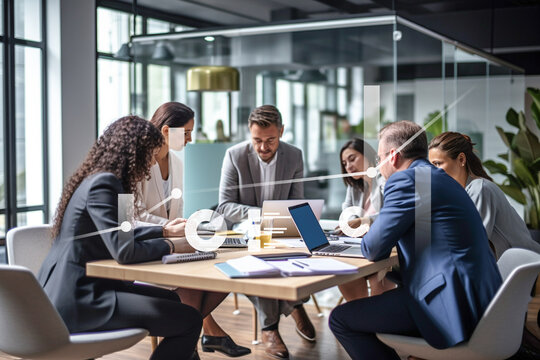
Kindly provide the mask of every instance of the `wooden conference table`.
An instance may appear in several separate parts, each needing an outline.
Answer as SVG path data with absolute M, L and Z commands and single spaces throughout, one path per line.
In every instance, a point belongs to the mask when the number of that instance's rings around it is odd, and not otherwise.
M 104 260 L 87 263 L 87 276 L 132 281 L 139 281 L 164 285 L 220 292 L 232 292 L 293 301 L 303 299 L 319 291 L 376 273 L 398 263 L 397 255 L 394 251 L 389 258 L 376 262 L 372 262 L 365 259 L 340 257 L 336 259 L 359 267 L 358 273 L 347 275 L 327 275 L 269 278 L 231 279 L 217 269 L 213 264 L 250 254 L 258 254 L 249 252 L 245 249 L 219 249 L 217 259 L 173 264 L 163 264 L 159 261 L 126 265 L 120 265 L 114 260 Z M 261 253 L 275 253 L 297 251 L 302 249 L 263 249 Z

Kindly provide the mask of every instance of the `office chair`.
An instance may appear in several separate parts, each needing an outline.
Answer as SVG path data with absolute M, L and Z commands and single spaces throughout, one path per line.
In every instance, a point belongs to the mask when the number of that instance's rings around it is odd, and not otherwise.
M 6 235 L 8 262 L 11 265 L 18 265 L 23 266 L 31 270 L 36 277 L 40 268 L 52 244 L 51 234 L 52 226 L 48 224 L 33 226 L 23 226 L 11 229 Z
M 9 265 L 19 265 L 27 268 L 36 276 L 52 244 L 51 233 L 52 227 L 49 223 L 44 225 L 28 226 L 23 226 L 11 229 L 6 235 L 8 262 Z M 152 347 L 152 352 L 157 346 L 157 341 L 156 337 L 151 337 Z M 139 341 L 138 340 L 132 344 L 117 350 L 120 350 L 129 347 Z M 138 331 L 143 329 L 134 329 Z
M 540 271 L 540 254 L 524 249 L 512 248 L 504 252 L 497 264 L 503 279 L 503 283 L 490 303 L 475 329 L 469 341 L 465 342 L 453 347 L 441 350 L 431 347 L 424 339 L 420 338 L 388 334 L 377 334 L 379 340 L 401 353 L 425 359 L 436 360 L 456 359 L 465 360 L 490 360 L 507 359 L 518 351 L 521 343 L 524 324 L 528 304 L 531 299 L 531 289 Z
M 10 265 L 0 265 L 0 350 L 8 354 L 19 357 L 36 359 L 67 360 L 95 358 L 130 347 L 145 337 L 149 333 L 143 329 L 127 329 L 114 331 L 74 334 L 70 335 L 65 324 L 30 270 L 22 266 Z

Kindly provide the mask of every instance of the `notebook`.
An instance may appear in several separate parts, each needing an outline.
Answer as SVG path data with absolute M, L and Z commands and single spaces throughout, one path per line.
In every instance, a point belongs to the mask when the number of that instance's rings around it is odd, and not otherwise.
M 178 253 L 166 255 L 162 256 L 162 263 L 166 264 L 173 263 L 178 263 L 203 260 L 212 259 L 216 258 L 217 254 L 216 252 L 196 252 L 194 253 Z
M 263 217 L 269 216 L 274 218 L 272 236 L 273 238 L 286 237 L 288 238 L 300 236 L 290 216 L 288 209 L 289 207 L 303 203 L 309 203 L 313 210 L 318 220 L 320 218 L 324 204 L 324 199 L 311 199 L 307 200 L 297 199 L 295 200 L 264 200 L 261 213 Z
M 315 255 L 335 256 L 352 257 L 358 257 L 363 258 L 361 247 L 356 245 L 334 244 L 330 244 L 308 202 L 298 205 L 289 207 L 289 211 L 294 223 L 297 228 L 309 251 Z
M 279 269 L 262 260 L 250 255 L 244 257 L 227 260 L 226 262 L 214 264 L 218 269 L 231 278 L 261 277 L 273 277 L 281 275 Z
M 271 261 L 271 264 L 279 269 L 283 275 L 292 276 L 329 275 L 327 274 L 352 274 L 358 271 L 357 267 L 332 258 L 313 258 L 309 259 L 294 259 L 275 261 Z

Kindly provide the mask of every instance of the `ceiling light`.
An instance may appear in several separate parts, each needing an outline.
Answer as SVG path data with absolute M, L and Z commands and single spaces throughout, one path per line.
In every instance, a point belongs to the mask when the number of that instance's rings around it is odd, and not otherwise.
M 239 91 L 239 72 L 236 68 L 227 66 L 198 66 L 189 69 L 187 73 L 187 91 Z

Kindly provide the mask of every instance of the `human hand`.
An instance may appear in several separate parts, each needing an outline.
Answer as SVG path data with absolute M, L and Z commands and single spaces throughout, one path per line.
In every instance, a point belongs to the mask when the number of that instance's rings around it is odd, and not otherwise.
M 185 228 L 187 220 L 182 218 L 176 218 L 166 223 L 163 227 L 163 236 L 167 238 L 176 237 L 184 237 L 185 235 Z

